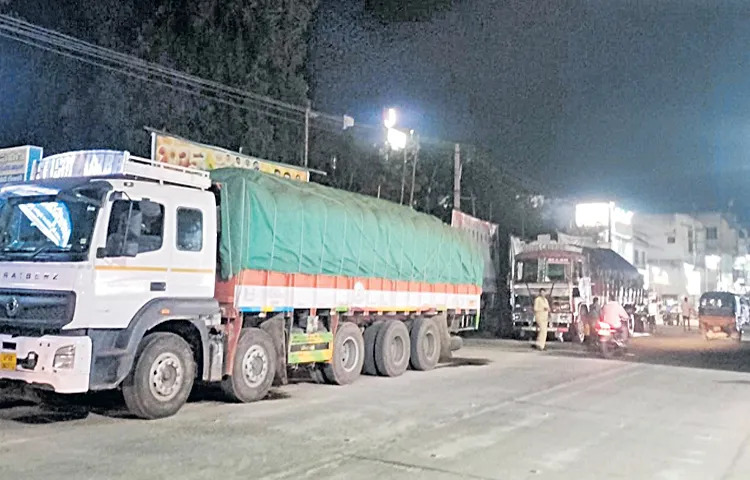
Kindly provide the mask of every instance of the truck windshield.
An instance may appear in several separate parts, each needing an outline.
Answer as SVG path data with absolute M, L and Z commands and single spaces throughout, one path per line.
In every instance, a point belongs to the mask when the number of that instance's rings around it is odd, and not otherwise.
M 548 263 L 546 271 L 546 280 L 551 282 L 554 281 L 558 282 L 567 280 L 566 269 L 567 271 L 567 264 L 557 263 Z
M 32 261 L 39 262 L 82 261 L 86 259 L 98 210 L 99 199 L 89 197 L 80 192 L 67 193 L 44 187 L 21 185 L 15 187 L 5 187 L 0 196 L 0 261 Z
M 538 273 L 539 264 L 537 260 L 525 260 L 523 261 L 518 261 L 516 268 L 517 281 L 525 282 L 529 283 L 533 283 L 538 281 Z

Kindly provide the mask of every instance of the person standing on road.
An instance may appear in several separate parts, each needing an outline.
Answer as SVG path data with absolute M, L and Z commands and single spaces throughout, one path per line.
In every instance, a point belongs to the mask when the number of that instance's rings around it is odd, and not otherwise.
M 532 344 L 532 348 L 535 348 L 539 350 L 544 350 L 546 344 L 548 325 L 549 314 L 550 308 L 549 303 L 545 295 L 546 291 L 544 289 L 540 289 L 539 293 L 534 302 L 534 309 L 535 321 L 537 325 L 538 331 L 536 343 Z
M 588 330 L 588 339 L 589 341 L 594 338 L 593 332 L 595 332 L 596 326 L 600 318 L 601 312 L 601 305 L 598 297 L 594 297 L 589 311 L 589 317 L 587 318 Z
M 648 318 L 647 323 L 648 321 L 649 331 L 654 334 L 656 330 L 656 322 L 659 308 L 657 303 L 655 299 L 651 299 L 648 304 L 647 310 Z
M 692 313 L 693 309 L 692 305 L 689 300 L 687 296 L 684 296 L 681 305 L 681 312 L 683 323 L 683 327 L 684 331 L 690 331 L 690 317 Z

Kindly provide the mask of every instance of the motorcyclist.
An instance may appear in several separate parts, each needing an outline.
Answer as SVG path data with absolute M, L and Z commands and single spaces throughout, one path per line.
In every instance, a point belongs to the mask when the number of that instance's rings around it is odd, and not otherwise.
M 629 320 L 629 315 L 622 305 L 618 302 L 616 300 L 614 295 L 610 295 L 609 302 L 603 305 L 601 310 L 600 321 L 609 325 L 613 330 L 619 334 L 620 338 L 626 338 L 627 332 L 627 323 Z

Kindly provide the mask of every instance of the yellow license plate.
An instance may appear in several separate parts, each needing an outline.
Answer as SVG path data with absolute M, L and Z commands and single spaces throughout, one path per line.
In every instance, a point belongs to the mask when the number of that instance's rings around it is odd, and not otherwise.
M 0 353 L 0 370 L 6 370 L 15 371 L 17 366 L 17 357 L 16 353 Z

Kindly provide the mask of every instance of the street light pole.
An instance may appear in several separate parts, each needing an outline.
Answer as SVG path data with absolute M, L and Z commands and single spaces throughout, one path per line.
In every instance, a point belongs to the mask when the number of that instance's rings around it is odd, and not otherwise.
M 403 161 L 402 168 L 401 183 L 400 200 L 399 205 L 403 205 L 404 198 L 405 192 L 406 172 L 408 155 L 408 149 L 404 147 L 403 154 Z
M 460 211 L 461 193 L 461 168 L 460 149 L 460 145 L 456 142 L 454 149 L 454 174 L 453 197 L 453 209 Z
M 414 154 L 412 168 L 411 184 L 409 205 L 413 208 L 414 204 L 415 179 L 416 173 L 416 169 L 418 161 L 420 146 L 418 137 L 414 146 Z
M 308 98 L 305 113 L 304 138 L 304 156 L 303 161 L 305 169 L 308 167 L 309 155 L 309 135 L 310 125 L 311 107 L 311 103 Z

